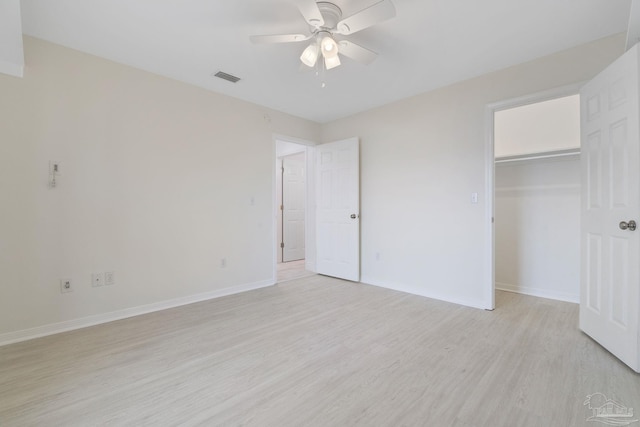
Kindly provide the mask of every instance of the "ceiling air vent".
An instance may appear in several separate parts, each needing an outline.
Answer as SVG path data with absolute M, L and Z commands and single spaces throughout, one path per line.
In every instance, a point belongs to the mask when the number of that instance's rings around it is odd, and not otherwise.
M 214 76 L 228 81 L 233 83 L 237 83 L 240 79 L 240 78 L 224 72 L 222 71 L 218 71 L 218 72 L 214 74 Z

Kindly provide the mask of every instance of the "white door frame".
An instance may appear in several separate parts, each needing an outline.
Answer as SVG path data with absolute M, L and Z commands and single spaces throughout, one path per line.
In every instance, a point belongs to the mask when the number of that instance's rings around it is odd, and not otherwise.
M 494 114 L 499 111 L 573 95 L 579 94 L 581 87 L 587 82 L 580 82 L 516 98 L 509 99 L 488 104 L 485 109 L 485 191 L 486 195 L 485 216 L 485 276 L 483 280 L 483 305 L 486 310 L 493 310 L 495 306 L 495 230 L 494 226 L 495 204 L 495 168 L 494 145 Z
M 305 268 L 310 271 L 316 272 L 315 239 L 315 150 L 316 143 L 312 141 L 279 134 L 272 134 L 272 154 L 271 158 L 272 168 L 272 227 L 273 229 L 271 246 L 272 250 L 272 279 L 273 283 L 277 283 L 277 262 L 278 258 L 276 248 L 278 244 L 277 207 L 277 189 L 276 176 L 277 142 L 280 141 L 305 146 L 306 157 L 305 172 L 307 177 L 305 189 Z

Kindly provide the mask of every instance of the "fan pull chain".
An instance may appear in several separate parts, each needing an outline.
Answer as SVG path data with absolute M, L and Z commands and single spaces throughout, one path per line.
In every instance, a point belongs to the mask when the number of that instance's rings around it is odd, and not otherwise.
M 326 86 L 325 78 L 326 74 L 326 68 L 323 60 L 320 58 L 321 59 L 316 62 L 316 67 L 315 74 L 320 80 L 321 84 L 321 88 L 325 88 Z

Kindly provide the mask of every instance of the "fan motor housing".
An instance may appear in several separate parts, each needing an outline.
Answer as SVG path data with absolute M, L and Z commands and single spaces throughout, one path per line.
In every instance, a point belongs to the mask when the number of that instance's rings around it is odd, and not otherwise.
M 317 5 L 324 20 L 324 25 L 321 27 L 330 30 L 335 30 L 338 23 L 342 17 L 342 10 L 336 5 L 332 3 L 328 2 L 317 2 Z

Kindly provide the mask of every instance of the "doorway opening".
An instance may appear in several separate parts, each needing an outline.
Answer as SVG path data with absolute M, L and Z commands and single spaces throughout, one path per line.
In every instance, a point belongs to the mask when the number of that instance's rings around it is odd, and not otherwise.
M 488 193 L 491 223 L 490 236 L 491 308 L 495 308 L 495 290 L 499 290 L 578 303 L 580 284 L 580 196 L 581 192 L 580 155 L 580 116 L 579 87 L 574 86 L 558 90 L 489 106 L 491 135 L 487 161 L 490 174 Z
M 275 136 L 275 201 L 274 205 L 275 209 L 274 270 L 275 281 L 280 282 L 313 275 L 315 270 L 314 248 L 315 244 L 315 218 L 313 206 L 310 202 L 314 198 L 313 185 L 313 143 L 282 136 Z

